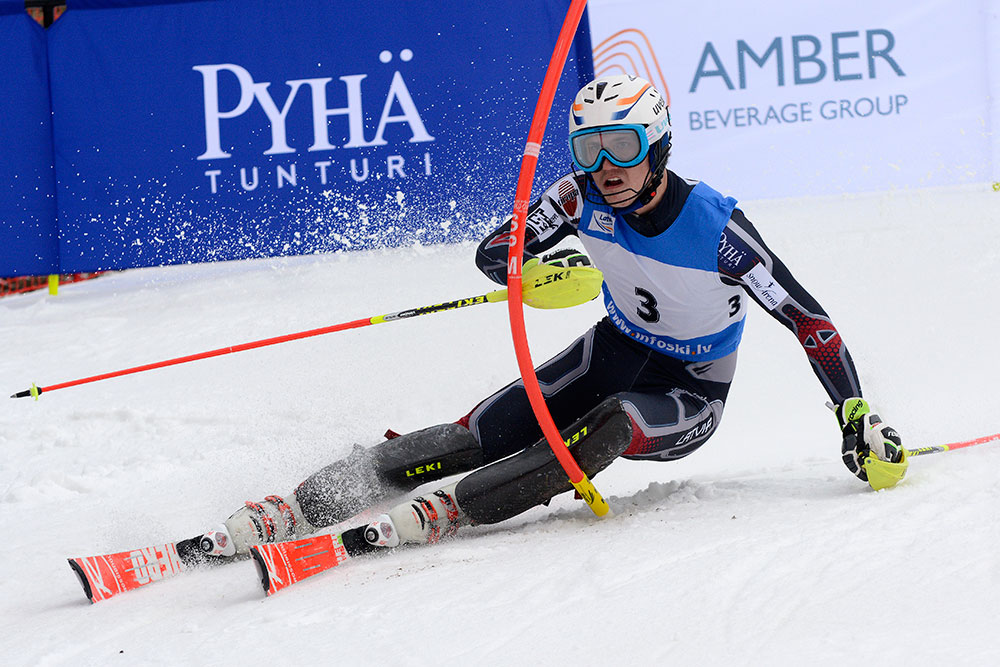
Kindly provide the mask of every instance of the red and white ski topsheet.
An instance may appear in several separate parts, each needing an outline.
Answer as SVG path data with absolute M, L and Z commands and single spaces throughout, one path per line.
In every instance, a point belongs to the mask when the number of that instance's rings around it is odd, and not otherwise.
M 175 542 L 162 545 L 149 547 L 111 554 L 68 559 L 71 566 L 78 576 L 88 598 L 95 603 L 180 573 L 188 569 L 178 555 Z
M 298 540 L 259 545 L 251 547 L 251 554 L 257 566 L 263 588 L 267 595 L 271 595 L 299 581 L 337 566 L 350 558 L 344 546 L 340 535 L 322 534 Z

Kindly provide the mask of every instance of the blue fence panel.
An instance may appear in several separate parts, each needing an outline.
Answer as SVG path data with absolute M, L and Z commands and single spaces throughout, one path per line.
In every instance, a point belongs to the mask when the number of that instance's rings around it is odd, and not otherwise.
M 47 274 L 58 271 L 58 234 L 56 224 L 55 180 L 52 164 L 53 159 L 46 52 L 44 30 L 25 13 L 24 0 L 0 0 L 0 277 Z
M 435 242 L 480 237 L 491 225 L 490 217 L 510 213 L 520 157 L 537 96 L 568 2 L 564 0 L 442 1 L 427 3 L 316 0 L 285 4 L 260 0 L 207 0 L 179 3 L 69 0 L 67 13 L 49 29 L 62 270 L 82 271 Z M 593 72 L 585 18 L 559 89 L 539 167 L 538 180 L 551 180 L 570 167 L 564 124 L 572 95 Z

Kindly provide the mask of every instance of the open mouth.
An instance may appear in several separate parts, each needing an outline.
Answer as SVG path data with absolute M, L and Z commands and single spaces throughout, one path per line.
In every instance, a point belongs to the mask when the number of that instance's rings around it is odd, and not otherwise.
M 620 188 L 624 185 L 624 181 L 619 177 L 611 177 L 604 179 L 604 188 L 607 190 Z

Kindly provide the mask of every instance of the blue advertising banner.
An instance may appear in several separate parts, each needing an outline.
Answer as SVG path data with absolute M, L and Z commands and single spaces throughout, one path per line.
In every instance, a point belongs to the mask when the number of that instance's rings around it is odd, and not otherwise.
M 0 0 L 0 276 L 42 275 L 58 271 L 58 239 L 56 223 L 55 178 L 52 164 L 53 158 L 45 37 L 43 29 L 26 14 L 23 0 Z
M 67 272 L 307 253 L 474 238 L 484 235 L 512 206 L 518 165 L 537 95 L 569 1 L 547 0 L 415 3 L 320 0 L 280 3 L 263 0 L 205 0 L 186 2 L 68 0 L 68 12 L 49 30 L 62 270 Z M 538 170 L 538 181 L 551 181 L 570 167 L 564 120 L 574 92 L 593 74 L 586 17 L 560 84 Z

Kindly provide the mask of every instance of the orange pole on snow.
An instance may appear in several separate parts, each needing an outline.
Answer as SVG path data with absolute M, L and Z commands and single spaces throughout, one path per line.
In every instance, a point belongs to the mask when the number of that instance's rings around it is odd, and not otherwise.
M 522 266 L 526 217 L 531 195 L 532 183 L 548 117 L 569 50 L 586 5 L 586 0 L 572 0 L 546 73 L 529 132 L 521 163 L 515 199 L 509 244 L 507 290 L 514 294 L 521 293 Z M 527 340 L 521 300 L 508 300 L 510 325 L 518 364 L 528 398 L 546 439 L 571 482 L 596 515 L 603 516 L 609 513 L 608 505 L 575 461 L 554 423 L 543 397 L 535 372 Z

